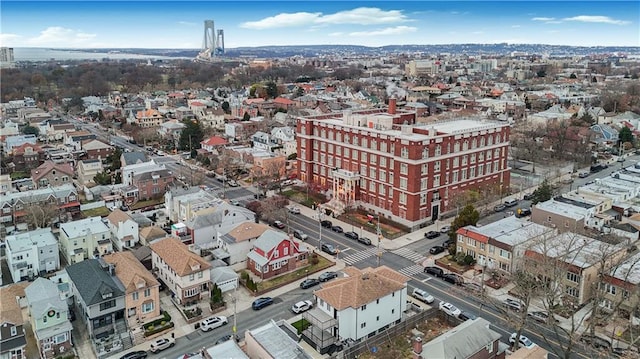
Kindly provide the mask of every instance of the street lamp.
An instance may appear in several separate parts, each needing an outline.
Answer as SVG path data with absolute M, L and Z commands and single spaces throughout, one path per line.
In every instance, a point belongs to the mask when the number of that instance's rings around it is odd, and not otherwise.
M 380 250 L 380 243 L 382 238 L 382 234 L 380 228 L 380 222 L 379 218 L 380 214 L 378 214 L 377 217 L 377 231 L 376 229 L 378 241 L 377 246 L 377 264 L 378 268 L 380 265 L 380 261 L 382 254 Z
M 319 204 L 316 204 L 316 208 L 318 213 L 319 229 L 319 238 L 318 245 L 317 249 L 319 250 L 321 248 L 322 244 L 322 222 L 324 215 L 324 214 Z

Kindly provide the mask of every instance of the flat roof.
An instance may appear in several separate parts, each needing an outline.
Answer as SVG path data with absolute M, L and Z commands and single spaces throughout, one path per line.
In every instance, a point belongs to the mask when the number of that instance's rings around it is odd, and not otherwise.
M 543 202 L 536 204 L 534 208 L 571 218 L 576 220 L 580 220 L 585 218 L 587 214 L 587 209 L 570 204 L 561 202 L 551 199 L 551 200 Z
M 550 258 L 555 258 L 569 264 L 582 268 L 587 268 L 599 262 L 604 257 L 624 249 L 625 245 L 616 245 L 604 242 L 579 234 L 571 232 L 565 232 L 553 238 L 549 238 L 543 242 L 537 243 L 531 247 L 531 250 L 544 255 Z
M 470 230 L 483 235 L 494 239 L 500 242 L 514 246 L 527 241 L 532 238 L 549 232 L 554 232 L 554 229 L 540 225 L 536 223 L 511 216 L 480 227 L 471 227 Z
M 636 253 L 636 254 L 628 258 L 613 269 L 610 275 L 613 277 L 622 281 L 636 285 L 640 283 L 640 253 Z

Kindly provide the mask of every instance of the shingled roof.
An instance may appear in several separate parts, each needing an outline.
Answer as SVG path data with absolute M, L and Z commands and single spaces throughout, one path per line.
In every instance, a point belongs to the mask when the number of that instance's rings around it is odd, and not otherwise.
M 124 286 L 127 293 L 133 292 L 138 290 L 140 285 L 146 288 L 149 287 L 159 286 L 159 283 L 153 275 L 143 266 L 133 254 L 132 252 L 126 251 L 124 252 L 116 252 L 103 257 L 105 262 L 115 265 L 115 274 Z
M 178 276 L 184 276 L 211 268 L 211 266 L 208 262 L 189 250 L 187 246 L 175 238 L 167 238 L 158 241 L 150 245 L 152 251 L 162 258 L 165 263 L 175 271 Z
M 107 296 L 114 299 L 124 295 L 124 288 L 118 279 L 114 276 L 110 275 L 107 264 L 101 259 L 88 259 L 65 268 L 69 276 L 80 296 L 88 307 L 89 306 L 103 302 Z

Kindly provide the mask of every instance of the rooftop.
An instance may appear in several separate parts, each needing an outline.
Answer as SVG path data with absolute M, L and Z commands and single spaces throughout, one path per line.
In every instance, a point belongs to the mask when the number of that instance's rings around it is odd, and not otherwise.
M 87 259 L 83 261 L 67 267 L 66 270 L 77 291 L 84 302 L 88 306 L 100 303 L 108 299 L 114 299 L 118 297 L 124 296 L 125 292 L 121 282 L 114 276 L 110 275 L 108 263 L 101 259 Z
M 60 226 L 60 231 L 64 233 L 68 238 L 76 238 L 84 236 L 100 234 L 105 233 L 109 233 L 109 229 L 102 221 L 101 217 L 97 216 L 98 217 L 91 217 L 71 222 L 63 223 Z
M 35 246 L 36 247 L 52 245 L 57 244 L 57 241 L 50 228 L 43 228 L 27 232 L 23 232 L 15 235 L 10 235 L 6 237 L 6 243 L 12 253 L 15 253 L 27 250 Z
M 583 235 L 571 232 L 565 232 L 553 238 L 548 238 L 541 242 L 536 243 L 532 245 L 528 252 L 541 254 L 549 258 L 553 258 L 562 262 L 573 265 L 580 268 L 587 268 L 593 265 L 619 251 L 624 250 L 624 244 L 620 245 L 609 244 Z
M 466 226 L 464 229 L 495 239 L 495 240 L 509 245 L 514 246 L 527 241 L 532 238 L 548 233 L 556 232 L 555 230 L 526 220 L 517 218 L 515 216 L 511 216 L 480 227 L 472 226 Z
M 468 320 L 460 324 L 451 330 L 446 332 L 423 345 L 422 358 L 470 358 L 481 349 L 501 338 L 501 334 L 494 331 L 489 328 L 490 323 L 485 319 L 481 318 L 477 318 L 473 320 Z
M 575 220 L 581 220 L 585 218 L 588 212 L 586 208 L 575 206 L 576 205 L 560 202 L 553 199 L 547 201 L 538 203 L 534 206 L 534 210 L 537 209 L 571 218 Z
M 273 358 L 284 359 L 312 359 L 312 356 L 305 352 L 303 348 L 299 346 L 297 342 L 293 341 L 279 326 L 275 321 L 272 320 L 268 323 L 255 329 L 248 331 L 248 335 L 252 336 L 255 340 L 257 344 Z
M 160 286 L 157 280 L 138 260 L 131 251 L 126 251 L 124 252 L 116 252 L 103 257 L 105 262 L 115 265 L 115 273 L 118 278 L 123 284 L 127 293 L 134 292 L 141 288 L 147 288 L 156 286 Z
M 160 240 L 150 245 L 153 252 L 154 252 L 166 262 L 169 267 L 170 267 L 181 277 L 192 273 L 196 273 L 201 271 L 210 269 L 210 264 L 199 256 L 188 249 L 188 247 L 179 240 L 172 237 Z

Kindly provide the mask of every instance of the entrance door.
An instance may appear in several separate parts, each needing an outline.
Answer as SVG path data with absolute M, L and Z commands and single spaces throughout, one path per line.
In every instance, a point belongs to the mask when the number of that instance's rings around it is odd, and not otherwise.
M 439 205 L 434 205 L 435 206 L 432 206 L 431 214 L 432 212 L 431 220 L 435 222 L 439 217 Z

